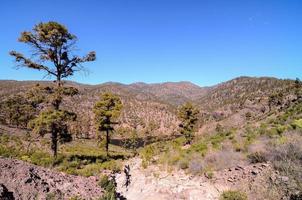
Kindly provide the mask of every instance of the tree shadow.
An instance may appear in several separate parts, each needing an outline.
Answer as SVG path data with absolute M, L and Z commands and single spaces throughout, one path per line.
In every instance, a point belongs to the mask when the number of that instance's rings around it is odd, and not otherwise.
M 95 163 L 97 161 L 104 162 L 109 160 L 110 159 L 106 156 L 100 155 L 95 156 L 97 155 L 85 155 L 73 154 L 75 155 L 71 155 L 68 159 L 69 161 L 80 160 L 86 160 L 91 163 Z
M 70 161 L 79 160 L 83 161 L 84 160 L 88 161 L 89 163 L 104 162 L 112 160 L 117 160 L 121 159 L 124 160 L 128 157 L 127 156 L 120 154 L 109 154 L 108 157 L 105 155 L 85 155 L 73 154 L 75 155 L 71 155 L 68 159 Z
M 156 136 L 138 137 L 134 139 L 132 138 L 122 138 L 124 139 L 115 138 L 111 139 L 110 142 L 111 144 L 123 147 L 128 149 L 133 148 L 138 148 L 143 147 L 150 144 L 161 141 L 167 141 L 175 139 L 181 136 L 182 135 L 174 135 L 170 136 L 162 136 L 160 137 Z

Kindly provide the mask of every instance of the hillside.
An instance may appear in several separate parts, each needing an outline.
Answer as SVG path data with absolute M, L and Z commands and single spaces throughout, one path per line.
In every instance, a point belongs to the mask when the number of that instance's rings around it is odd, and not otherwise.
M 58 158 L 54 161 L 51 155 L 49 138 L 32 135 L 28 129 L 11 124 L 3 112 L 5 108 L 1 106 L 0 119 L 0 156 L 21 160 L 75 176 L 77 181 L 83 176 L 94 177 L 91 187 L 99 180 L 99 184 L 104 190 L 104 194 L 115 192 L 129 199 L 138 200 L 140 195 L 147 199 L 151 195 L 161 199 L 180 199 L 190 197 L 195 198 L 216 199 L 227 191 L 234 191 L 236 195 L 247 196 L 251 199 L 290 199 L 301 194 L 302 165 L 301 160 L 302 151 L 301 147 L 302 115 L 302 85 L 300 81 L 287 80 L 265 77 L 239 77 L 211 87 L 203 88 L 188 82 L 154 84 L 136 83 L 128 85 L 117 83 L 107 83 L 96 85 L 86 85 L 73 82 L 66 82 L 65 86 L 73 86 L 79 90 L 79 94 L 65 99 L 63 105 L 76 113 L 78 117 L 76 122 L 71 124 L 72 142 L 60 144 Z M 95 140 L 96 136 L 92 107 L 103 91 L 110 91 L 120 96 L 124 106 L 120 119 L 110 143 L 110 156 L 107 156 L 100 143 Z M 198 123 L 192 143 L 188 144 L 179 131 L 179 120 L 176 113 L 179 105 L 189 100 L 199 109 Z M 23 94 L 38 83 L 45 86 L 53 83 L 37 81 L 0 81 L 0 102 L 9 98 L 18 99 L 17 94 Z M 14 179 L 8 174 L 3 174 L 0 180 L 5 180 L 7 189 L 17 194 L 15 186 L 8 179 Z M 129 163 L 132 183 L 126 188 L 123 167 Z M 27 164 L 17 161 L 3 160 L 1 157 L 0 162 L 14 162 L 27 167 L 23 174 L 30 174 Z M 107 184 L 113 184 L 108 178 L 116 176 L 117 186 L 109 189 Z M 47 171 L 46 182 L 58 174 Z M 36 191 L 43 186 L 27 185 Z M 67 196 L 72 196 L 76 193 L 67 191 Z M 11 107 L 18 113 L 19 107 Z M 87 192 L 84 187 L 82 196 Z M 38 168 L 39 173 L 45 169 Z M 66 175 L 67 180 L 73 177 Z M 58 188 L 57 184 L 51 190 Z M 100 189 L 97 195 L 102 195 Z
M 162 101 L 175 105 L 180 105 L 188 101 L 193 101 L 198 99 L 205 95 L 210 88 L 206 87 L 201 87 L 194 84 L 190 82 L 168 82 L 164 83 L 153 84 L 139 83 L 134 83 L 129 85 L 130 88 L 137 91 L 137 92 L 147 94 L 152 94 Z
M 185 102 L 191 101 L 200 107 L 203 117 L 202 121 L 218 121 L 231 116 L 243 110 L 254 113 L 260 116 L 269 110 L 268 100 L 270 96 L 278 92 L 283 91 L 288 92 L 287 88 L 294 86 L 294 81 L 263 77 L 262 78 L 245 77 L 241 77 L 210 87 L 200 87 L 189 82 L 169 82 L 157 84 L 135 83 L 129 85 L 111 82 L 97 85 L 86 85 L 73 82 L 66 82 L 66 85 L 78 88 L 80 94 L 66 100 L 65 105 L 78 114 L 77 133 L 90 136 L 94 134 L 92 107 L 99 97 L 99 94 L 105 91 L 110 91 L 119 95 L 122 99 L 124 106 L 121 119 L 120 132 L 136 127 L 140 135 L 145 135 L 151 132 L 153 136 L 160 135 L 172 135 L 177 133 L 178 121 L 176 114 L 177 107 Z M 42 81 L 6 81 L 0 81 L 0 98 L 4 99 L 10 95 L 19 93 L 23 93 L 28 90 L 36 84 L 48 85 L 52 82 Z

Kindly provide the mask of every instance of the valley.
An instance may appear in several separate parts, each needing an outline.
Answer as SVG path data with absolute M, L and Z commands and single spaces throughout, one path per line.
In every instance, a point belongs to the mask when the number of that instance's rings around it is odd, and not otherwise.
M 241 195 L 240 198 L 257 199 L 276 199 L 288 194 L 288 199 L 299 193 L 301 169 L 299 164 L 300 160 L 302 139 L 301 134 L 302 127 L 301 120 L 302 112 L 301 83 L 297 81 L 268 78 L 239 77 L 221 84 L 205 88 L 186 82 L 155 84 L 138 83 L 127 85 L 116 83 L 107 83 L 99 85 L 84 85 L 73 82 L 67 82 L 63 85 L 75 87 L 79 91 L 78 95 L 67 98 L 62 106 L 75 112 L 78 117 L 69 126 L 73 141 L 59 145 L 58 157 L 54 161 L 49 150 L 50 143 L 48 137 L 37 137 L 30 130 L 7 117 L 10 110 L 1 109 L 1 122 L 0 149 L 1 163 L 9 162 L 32 163 L 34 170 L 39 165 L 48 168 L 55 173 L 71 174 L 70 178 L 60 181 L 74 180 L 77 188 L 81 188 L 84 181 L 75 181 L 88 176 L 91 184 L 85 189 L 78 189 L 79 192 L 72 192 L 54 185 L 50 189 L 54 199 L 89 199 L 92 190 L 99 190 L 92 193 L 106 198 L 115 193 L 126 199 L 219 199 L 223 195 Z M 94 123 L 93 106 L 102 92 L 111 92 L 121 97 L 123 107 L 119 120 L 109 142 L 109 157 L 105 153 L 104 144 L 99 143 L 98 136 Z M 177 113 L 180 106 L 187 101 L 192 102 L 198 110 L 198 121 L 192 142 L 187 144 L 185 139 L 179 131 L 180 120 Z M 24 81 L 0 81 L 0 99 L 3 103 L 15 95 L 24 95 L 38 84 L 43 87 L 51 84 L 51 82 Z M 0 174 L 0 182 L 19 199 L 28 194 L 16 190 L 16 186 L 10 182 L 27 178 L 18 178 L 19 172 L 12 178 L 3 170 Z M 25 187 L 36 191 L 36 195 L 49 199 L 49 193 L 43 193 L 45 187 L 41 181 L 35 180 L 38 184 L 20 185 L 19 189 Z M 124 169 L 128 164 L 130 168 L 130 185 L 125 187 L 126 176 Z M 53 175 L 41 174 L 43 181 L 48 184 L 53 183 Z M 112 186 L 111 181 L 116 181 L 116 187 Z M 26 175 L 28 168 L 22 167 Z M 225 191 L 235 191 L 229 194 Z M 33 195 L 27 198 L 34 199 Z

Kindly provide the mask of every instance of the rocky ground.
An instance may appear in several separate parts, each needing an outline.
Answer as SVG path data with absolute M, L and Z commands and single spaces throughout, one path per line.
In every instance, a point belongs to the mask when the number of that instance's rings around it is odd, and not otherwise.
M 130 166 L 131 183 L 127 188 L 125 185 L 126 179 L 125 173 L 116 174 L 117 191 L 128 200 L 163 200 L 167 199 L 184 200 L 217 200 L 223 191 L 231 189 L 245 191 L 251 199 L 263 199 L 258 197 L 255 191 L 261 191 L 261 185 L 267 185 L 262 182 L 264 177 L 268 174 L 272 175 L 272 169 L 269 163 L 261 163 L 250 165 L 240 165 L 213 173 L 211 177 L 203 175 L 194 175 L 186 174 L 184 170 L 173 170 L 160 166 L 152 165 L 145 169 L 141 168 L 141 159 L 136 157 L 124 162 Z M 98 184 L 98 178 L 94 177 L 87 178 L 78 176 L 68 175 L 26 163 L 22 161 L 0 157 L 0 199 L 8 200 L 39 199 L 69 199 L 72 197 L 80 197 L 84 199 L 98 199 L 102 194 L 102 190 Z
M 0 200 L 5 199 L 9 200 L 13 199 L 17 200 L 46 199 L 69 199 L 72 197 L 81 197 L 85 199 L 94 199 L 100 197 L 102 194 L 102 189 L 97 185 L 98 180 L 94 177 L 87 178 L 78 176 L 67 175 L 63 173 L 57 172 L 30 164 L 22 161 L 0 157 Z
M 125 185 L 125 174 L 117 174 L 116 178 L 118 191 L 129 200 L 160 200 L 170 199 L 181 200 L 216 200 L 224 190 L 233 189 L 247 190 L 247 194 L 257 183 L 262 180 L 262 175 L 271 170 L 270 164 L 259 164 L 243 166 L 238 166 L 220 171 L 214 173 L 213 177 L 210 179 L 203 175 L 198 176 L 194 176 L 186 174 L 182 171 L 172 171 L 172 172 L 157 166 L 151 166 L 146 169 L 142 169 L 141 164 L 141 159 L 135 158 L 126 163 L 130 165 L 131 183 L 127 189 Z

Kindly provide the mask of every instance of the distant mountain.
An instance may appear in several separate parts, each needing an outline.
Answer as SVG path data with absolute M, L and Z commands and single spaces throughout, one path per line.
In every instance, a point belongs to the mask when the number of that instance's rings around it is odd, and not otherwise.
M 271 77 L 239 77 L 229 81 L 221 83 L 210 88 L 205 95 L 198 99 L 197 102 L 206 110 L 215 110 L 221 108 L 225 106 L 231 106 L 234 108 L 240 108 L 247 100 L 253 102 L 258 102 L 262 100 L 267 100 L 269 96 L 277 92 L 282 91 L 289 87 L 290 85 L 294 84 L 294 80 L 284 80 Z
M 256 78 L 252 77 L 239 77 L 211 87 L 201 87 L 189 82 L 171 82 L 150 84 L 142 83 L 125 84 L 109 82 L 97 85 L 87 85 L 74 82 L 66 82 L 66 85 L 71 85 L 79 89 L 80 94 L 72 98 L 67 98 L 65 105 L 78 114 L 78 125 L 79 132 L 94 134 L 93 117 L 92 108 L 94 104 L 99 98 L 99 94 L 105 91 L 110 91 L 119 95 L 122 99 L 124 106 L 121 119 L 122 124 L 119 130 L 121 133 L 125 129 L 133 129 L 133 127 L 138 127 L 138 132 L 143 135 L 149 134 L 162 135 L 169 135 L 177 133 L 178 125 L 178 120 L 176 115 L 177 107 L 185 102 L 190 101 L 196 104 L 200 109 L 204 119 L 215 121 L 228 118 L 240 111 L 248 112 L 255 112 L 257 116 L 268 111 L 268 100 L 270 96 L 277 92 L 283 92 L 285 96 L 291 92 L 291 88 L 294 83 L 292 80 L 284 80 L 267 77 Z M 23 92 L 32 87 L 37 83 L 45 85 L 53 84 L 49 81 L 22 81 L 0 80 L 0 100 L 14 94 Z M 232 124 L 232 121 L 228 122 Z
M 134 83 L 129 85 L 130 88 L 138 92 L 148 94 L 152 94 L 161 100 L 174 105 L 179 105 L 184 103 L 188 101 L 194 101 L 198 99 L 207 94 L 208 89 L 210 88 L 202 87 L 198 86 L 190 82 L 167 82 L 163 83 L 148 84 L 144 83 Z

